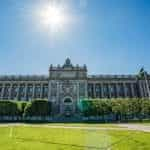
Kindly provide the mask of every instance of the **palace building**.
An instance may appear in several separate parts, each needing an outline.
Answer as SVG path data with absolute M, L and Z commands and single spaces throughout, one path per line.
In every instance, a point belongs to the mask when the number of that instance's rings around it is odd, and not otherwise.
M 5 100 L 21 100 L 28 101 L 32 99 L 47 99 L 52 102 L 55 112 L 62 113 L 69 109 L 72 112 L 76 112 L 77 104 L 80 99 L 87 98 L 139 98 L 137 97 L 144 98 L 149 96 L 150 79 L 148 75 L 146 79 L 144 78 L 138 78 L 137 75 L 88 75 L 88 71 L 86 65 L 80 66 L 78 65 L 74 66 L 71 62 L 69 58 L 67 58 L 63 66 L 60 65 L 56 66 L 50 65 L 49 71 L 49 75 L 45 76 L 36 75 L 30 76 L 0 76 L 0 99 Z

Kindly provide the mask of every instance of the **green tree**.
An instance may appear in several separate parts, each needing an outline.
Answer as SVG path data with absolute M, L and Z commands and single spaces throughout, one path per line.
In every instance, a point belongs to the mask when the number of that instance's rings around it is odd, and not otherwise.
M 35 116 L 40 117 L 38 116 L 45 118 L 43 117 L 50 116 L 51 114 L 51 102 L 50 102 L 46 100 L 34 100 L 32 101 L 25 106 L 24 112 L 23 116 L 26 117 L 28 116 L 29 117 Z

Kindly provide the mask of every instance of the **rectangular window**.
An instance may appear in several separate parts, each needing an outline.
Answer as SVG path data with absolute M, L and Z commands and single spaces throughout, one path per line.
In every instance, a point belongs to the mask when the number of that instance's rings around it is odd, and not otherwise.
M 119 97 L 124 97 L 124 90 L 123 85 L 124 84 L 120 83 L 118 85 L 118 93 Z
M 88 97 L 90 98 L 94 98 L 94 91 L 93 84 L 88 84 Z
M 104 98 L 109 98 L 109 91 L 108 84 L 104 84 L 103 87 Z
M 116 98 L 117 96 L 116 92 L 116 88 L 115 84 L 111 84 L 110 87 L 110 93 L 112 98 Z
M 130 97 L 131 99 L 132 95 L 131 88 L 131 84 L 129 83 L 127 83 L 126 86 L 127 93 L 127 97 Z
M 96 94 L 96 98 L 101 98 L 101 88 L 100 84 L 96 84 L 95 89 Z

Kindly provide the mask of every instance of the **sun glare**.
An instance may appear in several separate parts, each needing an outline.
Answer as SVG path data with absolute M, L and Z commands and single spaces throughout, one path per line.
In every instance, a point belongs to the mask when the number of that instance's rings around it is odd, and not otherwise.
M 62 8 L 58 7 L 51 5 L 53 6 L 47 6 L 42 9 L 41 8 L 40 15 L 40 20 L 42 24 L 51 29 L 51 31 L 57 31 L 65 27 L 65 25 L 67 22 L 67 17 Z

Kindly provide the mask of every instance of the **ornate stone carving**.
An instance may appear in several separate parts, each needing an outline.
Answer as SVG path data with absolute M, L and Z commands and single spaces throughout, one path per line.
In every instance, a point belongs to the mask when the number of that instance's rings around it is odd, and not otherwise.
M 63 64 L 64 69 L 66 67 L 72 67 L 71 60 L 68 58 L 67 58 L 64 65 Z
M 62 95 L 67 95 L 74 94 L 74 84 L 68 81 L 64 81 L 62 84 L 61 89 L 62 87 L 61 92 L 64 94 Z

